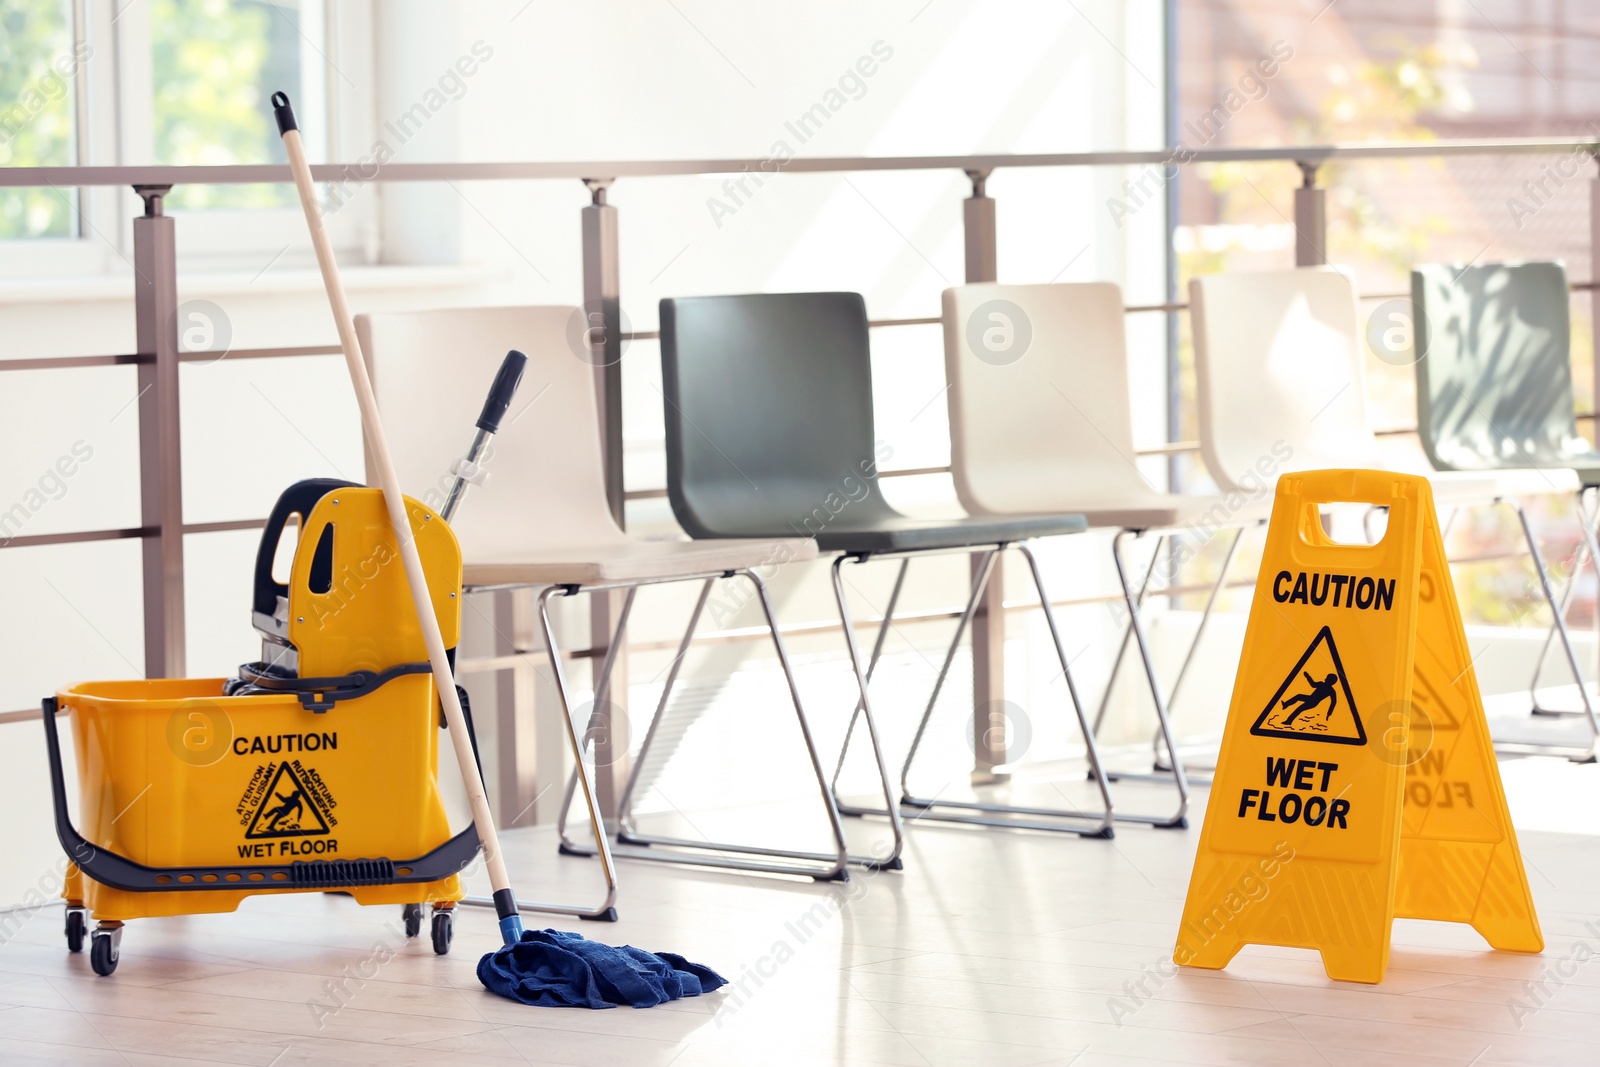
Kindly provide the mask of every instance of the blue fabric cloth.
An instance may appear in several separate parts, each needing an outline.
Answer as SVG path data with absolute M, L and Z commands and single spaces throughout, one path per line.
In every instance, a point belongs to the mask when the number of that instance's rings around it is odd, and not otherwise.
M 687 996 L 696 996 L 727 985 L 726 980 L 709 968 L 672 953 L 652 953 L 630 946 L 616 947 L 588 940 L 577 934 L 547 929 L 525 931 L 520 941 L 482 957 L 476 974 L 488 990 L 529 1005 L 600 1009 L 618 1006 L 649 1007 Z

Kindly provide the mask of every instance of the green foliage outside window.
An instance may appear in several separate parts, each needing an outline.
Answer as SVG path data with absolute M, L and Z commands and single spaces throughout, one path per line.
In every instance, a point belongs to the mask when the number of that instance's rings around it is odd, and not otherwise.
M 0 0 L 0 166 L 65 166 L 74 163 L 74 103 L 73 76 L 79 62 L 72 49 L 71 21 L 65 4 L 59 0 Z M 40 189 L 0 189 L 0 238 L 64 237 L 72 234 L 73 190 Z
M 151 22 L 154 80 L 153 118 L 156 162 L 166 165 L 216 165 L 282 163 L 287 161 L 266 102 L 277 87 L 296 93 L 300 84 L 300 13 L 295 6 L 247 0 L 151 0 Z M 190 185 L 177 188 L 167 204 L 174 209 L 232 208 L 237 209 L 272 208 L 294 203 L 293 188 L 282 185 L 217 186 Z

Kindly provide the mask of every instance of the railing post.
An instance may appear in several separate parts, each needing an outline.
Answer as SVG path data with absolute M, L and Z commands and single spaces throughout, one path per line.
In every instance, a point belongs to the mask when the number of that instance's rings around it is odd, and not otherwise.
M 1318 164 L 1299 160 L 1298 164 L 1302 173 L 1302 186 L 1295 191 L 1294 214 L 1296 237 L 1296 267 L 1322 266 L 1327 263 L 1326 190 L 1317 186 Z
M 1003 557 L 996 557 L 986 590 L 971 620 L 971 644 L 973 695 L 973 746 L 975 758 L 972 780 L 974 784 L 992 783 L 1006 777 L 994 770 L 1007 762 L 1005 731 L 998 728 L 1004 721 L 1000 711 L 1004 697 L 1004 648 L 1005 634 Z M 972 183 L 972 195 L 963 202 L 966 283 L 997 282 L 996 202 L 985 192 L 989 170 L 966 172 Z M 974 580 L 981 569 L 981 553 L 970 556 L 970 570 Z
M 180 443 L 176 260 L 174 219 L 162 215 L 162 200 L 171 186 L 134 186 L 145 205 L 144 215 L 133 221 L 137 350 L 152 361 L 139 364 L 137 376 L 140 448 L 140 461 L 144 623 L 144 666 L 146 677 L 181 677 L 185 672 L 186 650 L 184 598 L 182 479 Z
M 606 201 L 612 178 L 584 179 L 593 200 L 582 212 L 584 303 L 587 349 L 596 377 L 596 392 L 602 439 L 602 456 L 608 501 L 618 526 L 625 527 L 622 417 L 622 347 L 617 210 Z M 628 671 L 625 645 L 615 660 L 606 706 L 595 708 L 591 738 L 594 752 L 596 794 L 604 817 L 616 818 L 619 789 L 628 774 L 628 734 L 625 722 L 613 723 L 612 716 L 627 717 Z M 603 592 L 589 595 L 591 668 L 597 671 L 610 645 L 625 595 L 619 592 Z
M 492 648 L 495 659 L 515 661 L 516 666 L 494 670 L 490 681 L 494 688 L 495 737 L 496 823 L 504 829 L 536 824 L 558 801 L 541 804 L 537 770 L 538 736 L 533 717 L 522 713 L 536 705 L 536 689 L 533 671 L 518 654 L 534 644 L 531 611 L 532 589 L 498 590 L 487 594 L 493 626 Z M 563 780 L 559 771 L 552 781 Z
M 1595 264 L 1600 264 L 1600 177 L 1590 179 L 1590 222 L 1591 282 L 1595 277 Z M 1592 323 L 1594 334 L 1595 351 L 1600 351 L 1600 286 L 1590 291 Z M 1592 425 L 1592 438 L 1600 437 L 1600 369 L 1596 369 L 1593 381 L 1593 390 L 1595 419 Z M 1600 165 L 1600 152 L 1596 152 L 1595 162 Z M 1600 617 L 1595 624 L 1600 628 Z

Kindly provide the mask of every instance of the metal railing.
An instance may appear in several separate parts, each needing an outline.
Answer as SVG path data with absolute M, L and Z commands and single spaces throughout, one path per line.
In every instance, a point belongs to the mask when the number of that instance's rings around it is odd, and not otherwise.
M 951 156 L 792 158 L 777 167 L 764 158 L 657 161 L 457 163 L 389 163 L 369 174 L 348 163 L 313 166 L 315 181 L 340 186 L 416 181 L 582 180 L 592 196 L 582 211 L 582 252 L 585 308 L 602 316 L 606 348 L 596 369 L 606 480 L 613 513 L 621 523 L 626 500 L 660 497 L 662 490 L 625 490 L 622 464 L 620 347 L 624 340 L 656 339 L 658 331 L 621 332 L 617 211 L 607 192 L 617 179 L 754 172 L 823 173 L 944 170 L 964 172 L 973 191 L 963 204 L 966 282 L 997 280 L 995 202 L 985 188 L 990 174 L 1001 169 L 1142 166 L 1170 168 L 1220 162 L 1291 163 L 1303 177 L 1294 195 L 1296 265 L 1313 266 L 1326 262 L 1326 190 L 1317 184 L 1318 168 L 1329 161 L 1560 154 L 1596 156 L 1600 141 L 1556 138 L 1222 149 Z M 185 663 L 183 535 L 261 527 L 264 519 L 186 525 L 182 516 L 178 365 L 215 358 L 215 353 L 179 351 L 177 321 L 176 219 L 163 213 L 162 199 L 177 184 L 290 183 L 287 165 L 200 167 L 0 167 L 0 188 L 42 187 L 67 188 L 131 186 L 144 202 L 144 215 L 133 220 L 137 353 L 0 360 L 0 371 L 137 366 L 142 523 L 134 527 L 12 537 L 0 547 L 21 547 L 138 538 L 143 547 L 144 666 L 147 677 L 182 676 Z M 1015 607 L 1000 600 L 1001 581 L 992 581 L 990 599 L 973 621 L 974 698 L 981 704 L 1000 698 L 1003 615 Z M 337 345 L 231 350 L 228 359 L 333 355 Z M 604 654 L 615 608 L 598 596 L 591 620 L 592 656 Z M 1182 314 L 1188 304 L 1173 302 L 1126 307 L 1126 313 Z M 1142 450 L 1142 455 L 1172 455 L 1197 450 L 1197 443 L 1184 441 Z M 937 324 L 939 317 L 874 320 L 875 328 Z M 944 473 L 946 467 L 883 472 L 889 477 Z M 1599 209 L 1591 217 L 1591 247 L 1600 248 Z M 1591 281 L 1572 288 L 1592 292 L 1600 324 L 1600 292 Z M 0 723 L 37 712 L 0 713 Z M 1594 180 L 1592 202 L 1600 205 L 1600 179 Z

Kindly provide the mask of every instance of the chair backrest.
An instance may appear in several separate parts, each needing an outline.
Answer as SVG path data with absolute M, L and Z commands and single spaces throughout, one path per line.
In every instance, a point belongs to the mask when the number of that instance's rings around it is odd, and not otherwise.
M 1200 443 L 1205 461 L 1218 486 L 1226 490 L 1258 489 L 1261 478 L 1291 470 L 1384 466 L 1367 415 L 1363 342 L 1359 332 L 1356 294 L 1349 278 L 1334 269 L 1313 269 L 1215 274 L 1191 279 L 1190 298 L 1196 369 Z
M 583 545 L 622 538 L 607 505 L 602 469 L 593 366 L 572 351 L 566 338 L 574 307 L 475 307 L 361 315 L 357 320 L 358 335 L 371 372 L 392 455 L 404 491 L 438 508 L 451 482 L 450 467 L 466 452 L 491 382 L 508 349 L 519 349 L 529 357 L 521 386 L 490 447 L 490 483 L 470 489 L 452 525 L 467 563 L 516 559 L 539 547 Z
M 868 324 L 863 297 L 853 293 L 743 295 L 665 299 L 659 305 L 669 497 L 678 521 L 692 537 L 811 536 L 808 518 L 834 510 L 835 502 L 848 499 L 853 519 L 895 515 L 878 491 Z
M 1135 464 L 1122 294 L 1114 283 L 1031 285 L 975 284 L 945 290 L 942 297 L 953 478 L 962 506 L 972 513 L 1059 511 L 1122 500 L 1152 491 Z
M 1538 262 L 1474 266 L 1435 264 L 1418 266 L 1412 274 L 1414 336 L 1421 356 L 1415 364 L 1420 438 L 1432 463 L 1443 470 L 1475 470 L 1561 464 L 1565 458 L 1589 448 L 1577 434 L 1570 363 L 1570 314 L 1567 275 L 1561 263 Z

